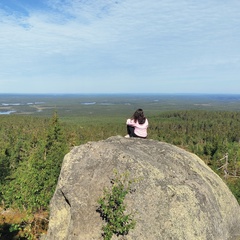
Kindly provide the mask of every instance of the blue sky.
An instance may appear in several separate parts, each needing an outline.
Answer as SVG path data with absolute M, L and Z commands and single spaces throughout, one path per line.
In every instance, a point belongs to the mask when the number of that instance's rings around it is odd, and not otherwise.
M 240 93 L 240 0 L 205 0 L 199 1 L 189 0 L 56 0 L 0 0 L 0 93 L 228 93 Z

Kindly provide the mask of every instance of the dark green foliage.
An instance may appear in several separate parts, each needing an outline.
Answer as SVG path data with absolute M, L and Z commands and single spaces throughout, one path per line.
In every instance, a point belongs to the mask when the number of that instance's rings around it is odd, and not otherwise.
M 119 116 L 107 116 L 99 114 L 97 117 L 89 117 L 77 118 L 71 117 L 59 120 L 58 116 L 56 113 L 50 118 L 16 115 L 4 116 L 0 116 L 0 202 L 4 201 L 5 206 L 16 206 L 20 208 L 25 208 L 29 210 L 35 210 L 47 207 L 55 188 L 64 155 L 74 146 L 82 144 L 90 141 L 97 141 L 111 136 L 118 135 L 126 135 L 125 115 Z M 150 126 L 148 131 L 149 138 L 174 144 L 196 154 L 202 159 L 230 185 L 231 189 L 240 203 L 240 199 L 237 187 L 240 181 L 240 144 L 240 112 L 191 110 L 187 111 L 183 111 L 160 112 L 155 115 L 148 114 Z M 225 164 L 225 160 L 221 160 L 227 152 L 228 156 L 227 176 L 221 167 Z
M 228 183 L 228 185 L 230 189 L 234 194 L 237 199 L 240 200 L 240 181 L 235 179 L 231 181 Z M 239 202 L 240 204 L 240 201 Z
M 64 136 L 56 114 L 54 114 L 52 120 L 38 130 L 36 130 L 33 125 L 31 130 L 28 127 L 29 134 L 24 135 L 24 132 L 28 130 L 23 126 L 19 126 L 22 132 L 17 135 L 11 132 L 11 136 L 17 139 L 16 142 L 12 143 L 5 151 L 5 158 L 8 163 L 8 167 L 4 177 L 4 181 L 2 184 L 2 197 L 6 206 L 13 206 L 26 209 L 32 211 L 47 208 L 54 191 L 60 171 L 62 161 L 64 156 L 69 150 L 67 146 L 67 142 Z
M 98 201 L 99 207 L 97 211 L 100 212 L 101 217 L 105 220 L 106 224 L 103 227 L 103 232 L 104 232 L 103 236 L 105 240 L 110 240 L 114 234 L 118 236 L 121 235 L 127 235 L 130 230 L 134 228 L 136 223 L 134 219 L 132 214 L 126 214 L 126 207 L 124 203 L 124 199 L 131 189 L 132 180 L 129 180 L 129 172 L 121 175 L 115 171 L 115 176 L 111 183 L 112 183 L 112 189 L 104 189 L 104 194 Z

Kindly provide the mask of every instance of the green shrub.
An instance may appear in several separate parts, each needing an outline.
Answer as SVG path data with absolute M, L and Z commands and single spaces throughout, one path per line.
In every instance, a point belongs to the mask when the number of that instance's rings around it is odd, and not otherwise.
M 134 217 L 132 213 L 128 214 L 126 212 L 126 207 L 124 203 L 124 200 L 127 194 L 131 192 L 131 186 L 134 180 L 129 180 L 129 172 L 120 175 L 116 170 L 115 172 L 115 178 L 111 182 L 112 186 L 111 189 L 104 188 L 104 194 L 98 201 L 99 206 L 97 210 L 100 214 L 102 218 L 107 223 L 103 227 L 103 234 L 104 240 L 110 240 L 114 234 L 118 235 L 127 235 L 129 231 L 135 227 L 136 223 L 133 217 Z

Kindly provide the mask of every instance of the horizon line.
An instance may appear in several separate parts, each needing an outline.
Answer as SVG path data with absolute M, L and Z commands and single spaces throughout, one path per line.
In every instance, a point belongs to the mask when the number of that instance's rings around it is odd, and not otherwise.
M 119 93 L 114 92 L 112 93 L 107 92 L 105 93 L 90 93 L 92 92 L 86 93 L 66 93 L 62 92 L 56 93 L 43 93 L 45 92 L 39 93 L 16 93 L 12 92 L 6 93 L 1 93 L 0 91 L 0 95 L 240 95 L 240 93 L 193 93 L 195 92 L 189 93 L 180 92 L 178 93 L 170 93 L 154 92 L 156 93 L 148 92 L 143 92 L 135 93 L 137 92 L 131 93 L 123 93 L 125 92 Z

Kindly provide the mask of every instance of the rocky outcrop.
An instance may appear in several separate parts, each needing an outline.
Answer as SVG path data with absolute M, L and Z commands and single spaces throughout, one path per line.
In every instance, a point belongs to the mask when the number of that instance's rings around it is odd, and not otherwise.
M 135 217 L 137 224 L 126 236 L 113 237 L 113 239 L 156 240 L 216 240 L 239 239 L 240 233 L 240 208 L 236 200 L 222 180 L 197 156 L 175 146 L 165 143 L 152 140 L 132 138 L 128 139 L 119 136 L 96 142 L 92 142 L 76 147 L 65 156 L 56 190 L 50 205 L 50 219 L 47 240 L 80 240 L 103 239 L 101 235 L 103 222 L 97 210 L 97 200 L 103 193 L 103 188 L 111 186 L 110 181 L 115 168 L 119 173 L 129 171 L 131 178 L 138 178 L 143 179 L 134 186 L 136 190 L 127 195 L 125 203 L 128 211 L 136 212 Z

